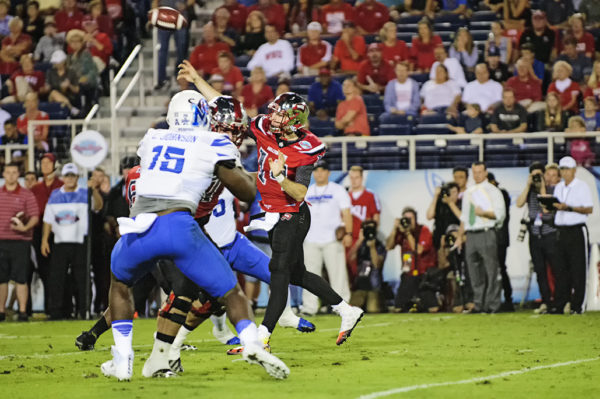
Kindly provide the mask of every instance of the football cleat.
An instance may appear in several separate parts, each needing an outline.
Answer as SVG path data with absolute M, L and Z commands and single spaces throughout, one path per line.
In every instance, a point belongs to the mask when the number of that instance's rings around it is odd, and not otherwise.
M 196 346 L 188 344 L 182 344 L 180 350 L 181 351 L 196 351 L 198 348 Z
M 289 368 L 278 358 L 260 347 L 260 345 L 252 344 L 254 345 L 248 345 L 243 352 L 243 359 L 250 364 L 257 364 L 263 367 L 269 375 L 277 379 L 283 379 L 287 378 L 290 372 Z
M 184 371 L 183 366 L 182 368 L 181 358 L 180 358 L 173 360 L 169 360 L 169 365 L 172 371 L 176 373 L 183 373 Z
M 87 331 L 83 331 L 76 339 L 75 344 L 81 351 L 87 351 L 94 350 L 95 346 L 95 343 L 97 339 L 91 332 Z
M 307 333 L 314 332 L 316 329 L 315 325 L 309 321 L 303 318 L 300 318 L 298 324 L 296 328 L 298 331 Z
M 229 349 L 227 352 L 228 355 L 242 355 L 244 351 L 244 347 L 240 345 L 240 347 Z M 263 343 L 263 349 L 267 352 L 271 353 L 270 340 L 270 336 L 262 339 Z
M 111 352 L 113 359 L 103 363 L 101 366 L 101 370 L 103 374 L 107 377 L 116 377 L 120 381 L 129 381 L 132 376 L 133 357 L 134 357 L 133 353 L 125 356 L 119 353 L 115 346 L 111 346 Z
M 349 309 L 345 311 L 339 312 L 342 319 L 341 325 L 340 332 L 336 341 L 336 345 L 341 345 L 350 337 L 353 330 L 362 318 L 365 312 L 361 309 L 353 306 Z
M 149 378 L 172 378 L 177 377 L 177 374 L 175 373 L 170 369 L 161 369 L 153 372 Z

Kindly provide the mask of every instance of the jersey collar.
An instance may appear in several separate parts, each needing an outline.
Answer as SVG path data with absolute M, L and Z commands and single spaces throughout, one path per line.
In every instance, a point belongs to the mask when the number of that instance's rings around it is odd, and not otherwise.
M 275 136 L 279 148 L 283 148 L 297 143 L 302 140 L 306 137 L 306 132 L 302 131 L 304 130 L 300 130 L 296 133 L 298 137 L 298 138 L 290 141 L 288 140 L 281 139 L 279 135 Z

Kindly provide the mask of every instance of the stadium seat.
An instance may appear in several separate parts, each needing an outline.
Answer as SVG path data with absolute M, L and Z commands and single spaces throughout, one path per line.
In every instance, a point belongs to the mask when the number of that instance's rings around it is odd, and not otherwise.
M 424 17 L 421 15 L 409 15 L 407 16 L 401 17 L 397 22 L 399 25 L 416 24 Z
M 294 76 L 291 81 L 291 85 L 295 86 L 298 85 L 302 85 L 309 86 L 316 81 L 316 76 Z
M 418 30 L 418 24 L 416 23 L 412 23 L 414 24 L 398 24 L 397 27 L 397 32 L 406 32 L 414 34 L 416 34 Z
M 333 119 L 326 120 L 324 121 L 315 117 L 309 117 L 309 123 L 311 132 L 320 137 L 327 136 L 331 136 L 335 135 L 336 131 L 335 124 Z
M 397 39 L 405 41 L 409 46 L 412 41 L 412 37 L 416 34 L 413 32 L 398 32 L 397 35 Z
M 443 124 L 418 124 L 413 130 L 413 135 L 424 135 L 433 134 L 437 135 L 444 134 L 450 134 L 450 130 L 447 128 L 445 123 Z
M 293 85 L 289 87 L 291 91 L 297 93 L 297 94 L 306 98 L 310 86 L 308 85 Z
M 463 26 L 466 25 L 467 21 L 464 16 L 457 14 L 442 14 L 444 15 L 439 15 L 435 17 L 434 21 L 434 25 L 444 24 L 445 23 L 453 25 L 459 25 Z
M 427 114 L 421 115 L 420 119 L 419 124 L 445 124 L 449 122 L 446 115 L 444 114 L 436 113 L 438 114 Z
M 398 147 L 395 143 L 383 142 L 377 142 L 369 144 L 369 156 L 367 164 L 368 169 L 383 170 L 408 169 L 408 149 L 405 147 Z
M 484 41 L 488 40 L 489 32 L 490 31 L 484 30 L 471 30 L 470 32 L 472 36 L 474 41 Z
M 22 103 L 10 103 L 6 104 L 2 104 L 1 107 L 3 109 L 9 113 L 13 119 L 14 119 L 18 118 L 18 116 L 24 113 L 24 108 Z
M 471 15 L 470 20 L 471 25 L 475 22 L 492 22 L 498 20 L 498 15 L 495 13 L 491 11 L 476 11 Z
M 414 73 L 416 74 L 411 74 L 410 77 L 411 78 L 417 82 L 421 84 L 422 84 L 429 80 L 429 74 L 427 73 Z

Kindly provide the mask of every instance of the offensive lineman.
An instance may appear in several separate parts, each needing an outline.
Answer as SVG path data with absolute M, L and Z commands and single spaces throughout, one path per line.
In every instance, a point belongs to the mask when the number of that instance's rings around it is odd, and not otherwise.
M 323 156 L 325 147 L 316 136 L 304 128 L 308 117 L 308 106 L 301 97 L 293 93 L 282 93 L 269 105 L 270 115 L 260 115 L 253 119 L 247 133 L 257 142 L 258 160 L 257 187 L 262 197 L 261 206 L 266 212 L 265 220 L 260 227 L 268 230 L 273 253 L 269 267 L 271 274 L 271 293 L 264 319 L 259 329 L 259 337 L 267 346 L 271 334 L 287 302 L 288 288 L 290 283 L 303 287 L 332 306 L 333 310 L 342 317 L 341 329 L 336 342 L 337 346 L 345 342 L 363 315 L 362 309 L 348 305 L 320 276 L 306 271 L 303 258 L 303 242 L 310 226 L 310 213 L 304 199 L 309 183 L 314 163 Z M 220 95 L 196 71 L 188 61 L 180 65 L 179 78 L 183 78 L 195 85 L 209 100 Z M 255 228 L 251 222 L 249 229 Z
M 141 176 L 137 184 L 137 199 L 131 212 L 135 219 L 119 218 L 119 226 L 122 235 L 113 250 L 111 262 L 113 275 L 110 292 L 110 300 L 112 327 L 115 344 L 112 349 L 113 359 L 102 364 L 101 369 L 106 376 L 113 376 L 120 380 L 129 380 L 132 375 L 133 356 L 132 343 L 132 323 L 133 309 L 129 289 L 131 284 L 149 271 L 145 266 L 149 260 L 166 257 L 172 259 L 180 270 L 197 285 L 225 303 L 231 323 L 235 325 L 242 343 L 247 346 L 244 357 L 247 362 L 261 365 L 274 378 L 285 378 L 290 374 L 287 366 L 276 357 L 265 351 L 258 340 L 256 326 L 252 320 L 252 313 L 229 265 L 200 229 L 191 215 L 196 211 L 201 196 L 215 175 L 237 196 L 244 200 L 251 200 L 255 193 L 255 189 L 245 173 L 235 166 L 237 148 L 226 138 L 219 134 L 209 132 L 210 112 L 205 99 L 198 92 L 187 90 L 175 95 L 170 102 L 167 117 L 170 130 L 150 129 L 141 142 L 138 151 L 141 161 Z M 188 312 L 192 302 L 179 301 L 177 310 Z

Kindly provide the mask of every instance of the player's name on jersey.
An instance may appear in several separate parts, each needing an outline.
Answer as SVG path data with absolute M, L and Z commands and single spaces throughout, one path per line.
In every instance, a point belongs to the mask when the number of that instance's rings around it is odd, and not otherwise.
M 195 143 L 198 139 L 198 137 L 194 135 L 189 135 L 177 133 L 169 133 L 162 135 L 158 138 L 164 141 L 168 140 L 169 141 L 173 141 L 188 142 Z

